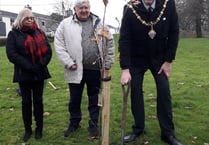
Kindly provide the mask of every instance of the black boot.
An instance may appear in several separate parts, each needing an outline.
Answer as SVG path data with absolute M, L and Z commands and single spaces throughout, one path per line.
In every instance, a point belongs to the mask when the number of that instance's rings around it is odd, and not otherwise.
M 43 122 L 43 105 L 42 101 L 38 101 L 40 102 L 34 102 L 34 113 L 36 124 L 35 135 L 35 139 L 41 139 L 42 137 Z
M 35 133 L 35 139 L 41 139 L 42 137 L 42 128 L 36 128 Z
M 22 103 L 22 116 L 25 128 L 25 133 L 23 137 L 23 141 L 26 142 L 27 142 L 30 137 L 32 134 L 32 127 L 31 129 L 32 121 L 32 104 L 30 103 Z
M 23 137 L 23 141 L 26 142 L 28 141 L 32 134 L 32 129 L 31 128 L 27 128 L 26 130 L 25 128 L 25 133 Z
M 35 130 L 35 139 L 41 139 L 42 137 L 43 123 L 43 118 L 42 120 L 36 121 L 36 126 L 37 126 Z

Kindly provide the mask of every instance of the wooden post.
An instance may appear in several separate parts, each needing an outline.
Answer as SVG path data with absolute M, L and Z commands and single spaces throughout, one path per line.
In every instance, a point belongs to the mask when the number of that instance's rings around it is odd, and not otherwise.
M 109 71 L 104 71 L 103 83 L 102 98 L 102 127 L 101 132 L 102 130 L 101 135 L 101 145 L 109 145 L 109 128 L 110 112 L 110 83 L 111 77 Z

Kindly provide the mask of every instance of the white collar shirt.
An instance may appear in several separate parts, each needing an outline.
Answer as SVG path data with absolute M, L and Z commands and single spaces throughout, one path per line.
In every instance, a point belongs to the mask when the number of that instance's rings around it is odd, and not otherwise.
M 152 4 L 150 5 L 145 4 L 144 1 L 145 0 L 142 0 L 142 1 L 144 5 L 147 10 L 151 7 L 153 9 L 155 9 L 156 1 L 157 0 L 154 0 Z

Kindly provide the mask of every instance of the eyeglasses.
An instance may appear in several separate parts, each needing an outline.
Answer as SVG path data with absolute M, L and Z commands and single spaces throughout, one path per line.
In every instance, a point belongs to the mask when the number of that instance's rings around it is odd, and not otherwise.
M 30 20 L 28 19 L 33 20 L 34 20 L 34 17 L 30 16 L 32 17 L 25 17 L 24 20 Z

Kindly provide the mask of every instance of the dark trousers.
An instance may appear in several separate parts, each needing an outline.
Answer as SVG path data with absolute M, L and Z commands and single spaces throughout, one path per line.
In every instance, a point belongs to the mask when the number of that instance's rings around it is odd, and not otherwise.
M 88 99 L 88 109 L 91 121 L 95 122 L 93 123 L 98 123 L 99 114 L 98 97 L 99 92 L 101 83 L 101 75 L 100 71 L 92 70 L 84 70 L 83 73 L 83 77 L 80 83 L 80 84 L 69 83 L 70 99 L 69 104 L 70 120 L 70 125 L 75 126 L 77 126 L 81 120 L 82 118 L 81 107 L 81 103 L 82 95 L 85 84 L 86 84 Z
M 172 119 L 172 113 L 171 98 L 169 86 L 169 82 L 164 73 L 158 74 L 157 73 L 158 70 L 155 70 L 153 67 L 149 68 L 154 78 L 156 84 L 157 94 L 157 115 L 159 122 L 161 130 L 161 135 L 164 136 L 170 135 L 174 135 L 174 127 Z M 148 68 L 131 68 L 130 70 L 132 79 L 131 80 L 131 108 L 135 123 L 134 122 L 133 129 L 133 133 L 139 133 L 143 131 L 144 131 L 145 125 L 145 113 L 144 109 L 143 88 L 143 83 L 144 75 L 146 71 Z
M 39 80 L 41 81 L 29 81 L 19 82 L 22 98 L 22 115 L 25 128 L 26 131 L 31 131 L 32 119 L 32 103 L 33 105 L 33 113 L 35 118 L 36 124 L 36 129 L 38 129 L 41 131 L 42 131 L 43 125 L 43 97 L 44 80 Z

